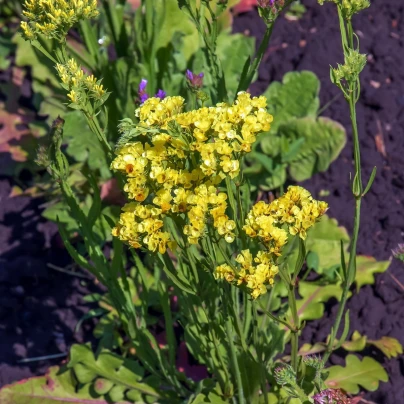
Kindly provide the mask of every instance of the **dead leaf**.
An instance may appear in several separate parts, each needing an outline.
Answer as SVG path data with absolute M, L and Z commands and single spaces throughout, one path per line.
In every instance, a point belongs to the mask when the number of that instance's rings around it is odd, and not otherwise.
M 378 132 L 375 136 L 375 142 L 377 151 L 382 154 L 382 155 L 386 160 L 387 156 L 384 140 L 383 132 L 380 120 L 378 119 L 377 118 L 376 124 L 377 122 Z

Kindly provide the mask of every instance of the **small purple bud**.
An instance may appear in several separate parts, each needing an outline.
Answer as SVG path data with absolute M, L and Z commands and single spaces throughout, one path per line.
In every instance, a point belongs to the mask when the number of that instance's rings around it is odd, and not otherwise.
M 197 89 L 202 87 L 203 85 L 203 81 L 204 73 L 202 72 L 198 74 L 195 74 L 193 73 L 189 70 L 187 70 L 186 73 L 186 77 L 189 83 L 193 88 Z
M 145 92 L 140 94 L 139 95 L 140 103 L 143 104 L 149 97 L 149 95 Z
M 192 81 L 194 76 L 192 72 L 188 69 L 187 68 L 186 74 L 186 78 L 190 81 Z
M 138 94 L 141 105 L 142 104 L 149 98 L 149 96 L 146 92 L 145 90 L 148 82 L 146 79 L 142 79 L 138 87 Z
M 138 91 L 139 93 L 144 92 L 148 82 L 146 79 L 142 79 L 138 87 Z
M 159 89 L 155 96 L 156 98 L 160 98 L 161 100 L 165 98 L 166 96 L 166 92 L 161 89 Z

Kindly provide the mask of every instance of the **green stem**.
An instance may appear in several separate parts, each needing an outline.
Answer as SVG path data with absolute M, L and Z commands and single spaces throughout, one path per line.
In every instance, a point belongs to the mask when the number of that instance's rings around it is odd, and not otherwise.
M 262 352 L 258 332 L 259 328 L 258 327 L 258 317 L 256 301 L 252 301 L 252 309 L 254 321 L 253 328 L 253 334 L 254 346 L 256 350 L 258 362 L 261 366 L 260 379 L 261 388 L 264 399 L 265 404 L 268 404 L 267 384 L 265 374 L 266 373 L 265 364 L 263 361 Z
M 288 300 L 289 306 L 291 310 L 293 322 L 293 330 L 291 330 L 291 363 L 294 370 L 297 375 L 298 367 L 298 342 L 299 324 L 299 320 L 296 303 L 295 290 L 295 285 L 290 284 L 288 288 Z
M 348 299 L 349 291 L 350 287 L 355 279 L 356 265 L 356 249 L 359 230 L 361 202 L 361 197 L 356 200 L 355 209 L 354 230 L 351 244 L 349 254 L 350 254 L 349 259 L 347 270 L 347 279 L 346 279 L 338 309 L 337 315 L 335 320 L 327 347 L 322 360 L 323 364 L 325 365 L 327 361 L 333 350 L 335 339 L 340 326 L 341 321 L 344 314 L 346 303 Z
M 344 314 L 346 303 L 348 299 L 349 290 L 355 280 L 356 272 L 356 263 L 357 243 L 359 232 L 361 208 L 361 202 L 363 195 L 363 188 L 361 174 L 361 162 L 359 136 L 358 132 L 356 114 L 356 104 L 359 94 L 358 79 L 350 85 L 349 97 L 346 98 L 349 105 L 353 139 L 354 158 L 355 168 L 355 175 L 352 188 L 353 195 L 355 199 L 354 227 L 349 252 L 349 258 L 346 277 L 344 283 L 343 292 L 336 317 L 323 359 L 324 366 L 332 352 L 337 334 Z M 347 30 L 345 27 L 340 8 L 338 7 L 341 30 L 342 43 L 346 45 L 347 49 L 344 48 L 344 52 L 348 52 L 348 46 L 353 47 L 353 31 L 351 22 L 347 21 Z
M 246 404 L 243 387 L 240 369 L 239 367 L 236 349 L 233 340 L 233 331 L 231 321 L 231 316 L 227 314 L 226 327 L 226 332 L 229 343 L 230 352 L 231 356 L 231 362 L 236 383 L 238 391 L 239 404 Z
M 274 21 L 268 25 L 266 29 L 265 33 L 258 50 L 254 59 L 250 66 L 249 65 L 248 71 L 244 79 L 239 85 L 237 92 L 242 91 L 246 91 L 250 85 L 259 66 L 261 62 L 269 43 L 272 34 L 275 21 Z

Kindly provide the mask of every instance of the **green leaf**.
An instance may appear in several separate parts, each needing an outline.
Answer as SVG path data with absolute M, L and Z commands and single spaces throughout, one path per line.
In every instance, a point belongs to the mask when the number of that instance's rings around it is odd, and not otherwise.
M 342 226 L 338 226 L 338 222 L 334 219 L 326 215 L 324 215 L 314 226 L 313 228 L 308 231 L 308 235 L 306 241 L 306 251 L 310 251 L 307 260 L 308 267 L 315 269 L 318 274 L 323 274 L 325 270 L 336 265 L 340 265 L 340 243 L 342 242 L 345 248 L 348 246 L 350 238 L 346 229 Z M 289 261 L 294 262 L 297 256 L 297 250 L 294 250 Z
M 297 181 L 303 181 L 309 178 L 316 173 L 326 171 L 331 163 L 336 159 L 346 143 L 346 135 L 345 130 L 341 124 L 328 118 L 321 117 L 317 119 L 312 117 L 307 117 L 288 122 L 279 126 L 279 136 L 286 138 L 290 144 L 300 139 L 304 139 L 297 153 L 288 160 L 290 176 Z
M 178 6 L 177 0 L 167 0 L 163 2 L 156 2 L 154 5 L 157 13 L 161 13 L 165 10 L 164 19 L 158 30 L 159 34 L 156 40 L 156 49 L 166 47 L 171 41 L 175 33 L 178 32 L 182 33 L 184 42 L 183 53 L 187 60 L 199 49 L 199 38 L 198 33 L 194 25 L 186 15 Z
M 324 313 L 324 303 L 333 297 L 340 300 L 342 293 L 342 289 L 340 285 L 333 284 L 324 286 L 318 285 L 312 282 L 299 282 L 299 293 L 302 298 L 297 300 L 296 304 L 297 304 L 298 313 L 300 320 L 312 320 L 321 318 Z
M 353 335 L 351 340 L 345 341 L 342 345 L 343 348 L 348 351 L 354 351 L 358 352 L 363 350 L 365 348 L 367 341 L 367 339 L 366 335 L 361 335 L 358 331 L 354 331 Z
M 319 96 L 320 82 L 316 75 L 309 71 L 303 71 L 301 72 L 290 72 L 285 74 L 281 82 L 273 82 L 264 93 L 268 100 L 268 111 L 274 116 L 274 120 L 271 126 L 271 134 L 277 132 L 279 126 L 294 118 L 315 117 L 319 107 Z
M 362 361 L 354 355 L 348 355 L 346 358 L 346 367 L 338 366 L 332 366 L 326 370 L 330 372 L 325 382 L 327 387 L 335 389 L 342 389 L 349 393 L 356 394 L 359 392 L 361 386 L 367 390 L 374 391 L 378 389 L 380 381 L 387 382 L 388 380 L 388 376 L 384 368 L 376 361 L 372 358 L 368 357 L 364 357 Z
M 383 352 L 384 355 L 389 359 L 390 359 L 399 355 L 403 354 L 403 348 L 400 342 L 395 338 L 391 337 L 383 336 L 381 339 L 377 340 L 368 340 L 368 344 L 374 345 L 376 347 Z
M 71 370 L 55 366 L 50 368 L 45 376 L 34 377 L 3 387 L 0 391 L 0 403 L 5 404 L 69 404 L 73 403 L 82 404 L 107 404 L 108 402 L 101 397 L 94 397 L 90 391 L 90 384 L 79 388 Z M 129 404 L 129 401 L 121 401 L 115 404 Z
M 30 65 L 32 78 L 32 86 L 34 94 L 33 99 L 33 103 L 39 110 L 39 115 L 49 115 L 49 123 L 60 114 L 64 113 L 66 108 L 61 101 L 65 99 L 65 91 L 61 89 L 57 75 L 53 62 L 48 59 L 40 52 L 31 45 L 29 41 L 25 41 L 18 32 L 13 39 L 13 43 L 17 45 L 16 52 L 16 65 L 21 67 Z M 60 98 L 54 95 L 60 95 Z
M 130 389 L 135 389 L 141 392 L 158 397 L 159 393 L 152 387 L 146 384 L 141 382 L 144 375 L 144 370 L 138 363 L 132 360 L 123 358 L 111 352 L 105 350 L 100 353 L 96 359 L 89 345 L 78 345 L 76 344 L 72 346 L 70 353 L 70 361 L 67 367 L 73 368 L 76 375 L 82 383 L 88 383 L 98 377 L 104 378 L 113 382 L 115 386 L 120 386 L 119 390 L 115 389 L 114 392 L 118 395 L 119 391 L 124 391 Z
M 375 282 L 374 278 L 374 274 L 378 273 L 382 273 L 386 271 L 390 265 L 390 261 L 377 261 L 374 257 L 364 256 L 357 256 L 356 261 L 356 267 L 357 267 L 355 280 L 356 284 L 357 291 L 359 291 L 361 287 L 365 285 L 372 284 Z
M 249 37 L 242 34 L 234 34 L 232 35 L 227 32 L 223 32 L 218 36 L 217 43 L 217 54 L 222 64 L 224 75 L 226 79 L 226 85 L 229 99 L 235 99 L 236 93 L 242 72 L 243 68 L 243 63 L 239 62 L 245 60 L 254 53 L 255 41 L 254 37 Z
M 71 232 L 78 230 L 78 226 L 75 220 L 70 213 L 67 204 L 63 202 L 59 202 L 49 206 L 42 212 L 42 216 L 50 221 L 63 223 L 66 231 Z
M 64 139 L 68 144 L 66 153 L 76 161 L 87 163 L 91 170 L 95 170 L 99 169 L 103 178 L 108 178 L 112 175 L 109 170 L 104 151 L 95 134 L 89 129 L 85 116 L 79 111 L 70 111 L 64 117 L 65 121 L 64 128 Z

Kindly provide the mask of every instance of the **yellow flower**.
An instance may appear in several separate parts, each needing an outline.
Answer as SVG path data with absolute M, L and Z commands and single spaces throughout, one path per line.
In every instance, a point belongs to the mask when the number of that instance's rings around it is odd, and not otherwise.
M 71 27 L 81 20 L 94 18 L 98 16 L 97 4 L 97 0 L 26 0 L 24 4 L 24 9 L 23 14 L 28 20 L 31 25 L 29 27 L 24 24 L 20 24 L 26 39 L 31 40 L 35 39 L 39 33 L 44 35 L 49 38 L 56 38 L 60 40 L 64 38 Z
M 231 105 L 223 103 L 183 113 L 184 99 L 180 97 L 167 97 L 163 99 L 152 97 L 146 100 L 136 111 L 139 122 L 136 129 L 141 136 L 137 137 L 136 142 L 126 144 L 117 151 L 117 155 L 111 165 L 112 169 L 120 171 L 126 175 L 126 183 L 124 189 L 128 194 L 128 198 L 143 203 L 151 203 L 160 210 L 162 215 L 183 221 L 183 233 L 191 244 L 197 244 L 208 232 L 208 226 L 212 226 L 217 235 L 229 243 L 233 242 L 237 234 L 235 222 L 227 216 L 227 194 L 218 191 L 218 186 L 225 177 L 235 178 L 239 175 L 241 160 L 245 154 L 251 151 L 251 145 L 256 140 L 256 135 L 269 128 L 272 117 L 266 110 L 266 97 L 252 97 L 246 93 L 239 93 L 236 102 Z M 147 240 L 148 245 L 157 243 L 150 236 Z M 91 85 L 95 86 L 93 78 L 87 78 Z
M 215 279 L 225 279 L 228 283 L 232 282 L 235 278 L 235 274 L 233 270 L 230 266 L 226 264 L 223 264 L 215 268 L 215 271 L 213 275 L 214 275 Z

